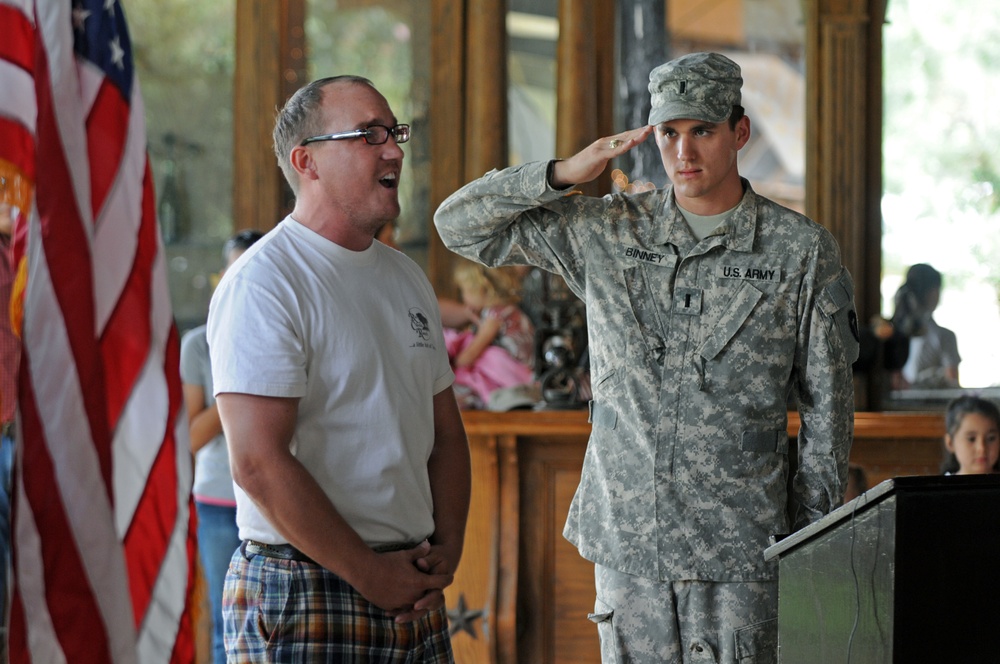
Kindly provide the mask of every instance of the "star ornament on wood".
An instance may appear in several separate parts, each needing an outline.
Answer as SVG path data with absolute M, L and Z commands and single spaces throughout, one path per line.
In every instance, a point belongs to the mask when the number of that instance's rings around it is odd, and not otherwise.
M 474 610 L 467 607 L 466 600 L 463 592 L 459 597 L 457 605 L 453 610 L 448 610 L 447 614 L 449 621 L 449 635 L 453 636 L 461 631 L 468 633 L 473 639 L 478 639 L 475 622 L 484 617 L 486 611 L 480 610 Z

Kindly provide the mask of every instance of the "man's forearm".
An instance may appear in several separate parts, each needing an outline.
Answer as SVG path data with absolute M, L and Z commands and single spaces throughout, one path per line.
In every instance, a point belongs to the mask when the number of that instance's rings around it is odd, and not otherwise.
M 461 417 L 451 388 L 435 397 L 435 446 L 428 463 L 428 470 L 434 507 L 435 532 L 431 540 L 433 544 L 440 544 L 460 557 L 464 542 L 464 536 L 471 496 L 471 464 L 469 448 Z M 457 557 L 451 564 L 458 566 Z
M 289 451 L 286 459 L 278 455 L 261 458 L 248 469 L 246 462 L 241 463 L 239 473 L 234 467 L 234 475 L 245 492 L 249 495 L 268 522 L 293 545 L 318 563 L 354 585 L 366 558 L 373 555 L 371 549 L 338 512 L 316 480 Z

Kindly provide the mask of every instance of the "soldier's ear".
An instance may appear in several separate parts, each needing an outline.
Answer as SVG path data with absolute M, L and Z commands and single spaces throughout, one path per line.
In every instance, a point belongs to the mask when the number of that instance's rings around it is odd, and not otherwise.
M 749 140 L 751 133 L 751 126 L 749 117 L 745 115 L 736 123 L 735 131 L 737 136 L 737 149 L 742 149 Z

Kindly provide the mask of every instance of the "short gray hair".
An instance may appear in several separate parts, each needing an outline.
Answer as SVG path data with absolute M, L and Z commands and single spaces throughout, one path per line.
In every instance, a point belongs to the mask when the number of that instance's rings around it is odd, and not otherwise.
M 273 137 L 274 150 L 280 167 L 293 192 L 297 197 L 299 187 L 298 176 L 290 162 L 290 151 L 307 137 L 319 134 L 324 129 L 321 125 L 322 119 L 319 110 L 322 106 L 322 92 L 324 87 L 333 83 L 342 82 L 365 84 L 374 88 L 374 84 L 367 78 L 354 75 L 340 75 L 318 79 L 297 90 L 277 113 Z

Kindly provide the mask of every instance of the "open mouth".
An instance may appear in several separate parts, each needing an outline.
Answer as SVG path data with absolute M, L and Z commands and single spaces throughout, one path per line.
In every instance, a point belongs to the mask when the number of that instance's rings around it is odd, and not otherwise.
M 388 189 L 396 189 L 398 186 L 398 177 L 396 173 L 390 173 L 379 179 L 379 183 L 384 187 Z

